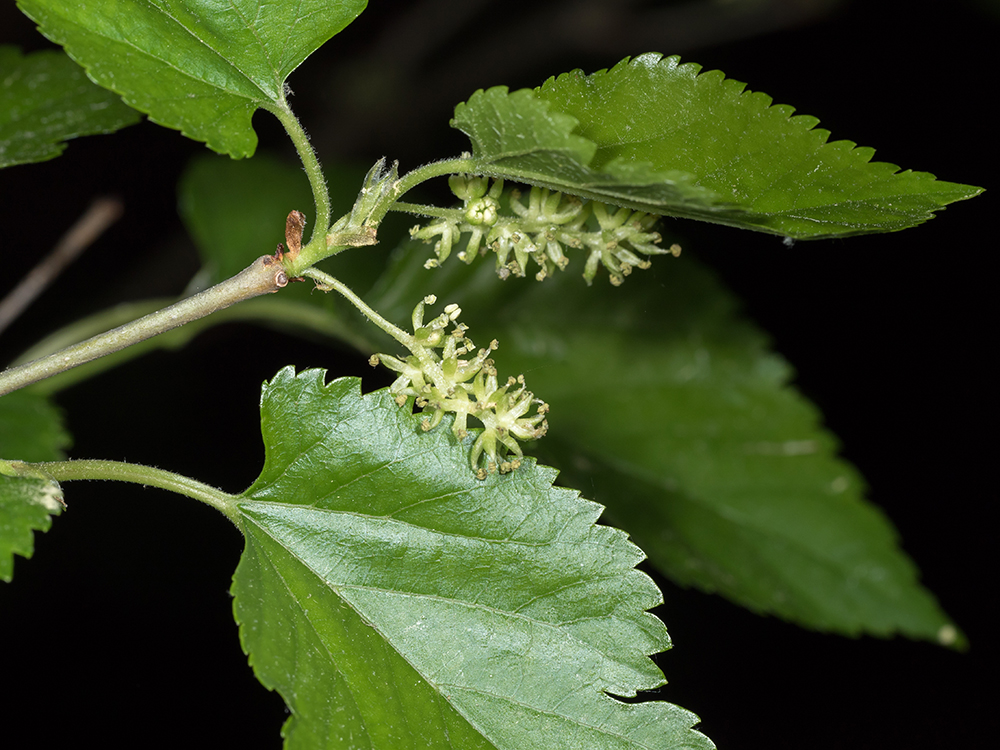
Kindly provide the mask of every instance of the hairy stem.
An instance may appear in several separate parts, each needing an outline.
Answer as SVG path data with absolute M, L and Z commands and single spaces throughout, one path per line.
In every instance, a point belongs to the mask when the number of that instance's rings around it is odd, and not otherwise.
M 33 477 L 43 476 L 58 481 L 85 480 L 108 480 L 129 482 L 168 490 L 200 501 L 217 509 L 236 523 L 238 514 L 235 508 L 236 496 L 230 494 L 188 477 L 149 466 L 114 461 L 85 459 L 77 460 L 32 463 L 13 461 L 3 462 L 6 470 L 2 473 L 18 476 Z
M 301 124 L 287 105 L 281 107 L 265 105 L 280 121 L 294 144 L 309 180 L 314 197 L 316 213 L 309 245 L 323 241 L 330 226 L 331 216 L 331 205 L 326 181 L 317 157 Z
M 445 208 L 431 205 L 419 204 L 415 204 L 397 201 L 391 205 L 390 210 L 394 212 L 407 213 L 421 216 L 450 219 L 456 221 L 463 221 L 465 218 L 465 211 L 453 208 Z
M 376 348 L 368 336 L 356 331 L 334 313 L 305 302 L 289 299 L 283 296 L 273 297 L 268 296 L 245 301 L 160 335 L 39 382 L 31 387 L 33 392 L 45 395 L 52 394 L 157 349 L 179 349 L 210 327 L 229 322 L 248 322 L 306 335 L 312 334 L 346 343 L 367 356 Z M 14 365 L 46 356 L 115 326 L 121 325 L 173 303 L 173 299 L 154 299 L 117 306 L 76 322 L 43 339 L 15 360 Z
M 369 306 L 345 284 L 336 278 L 314 268 L 304 270 L 303 275 L 316 281 L 319 288 L 325 291 L 335 290 L 343 296 L 373 323 L 409 349 L 413 346 L 415 340 L 412 335 L 394 325 Z
M 279 261 L 271 256 L 263 256 L 238 274 L 210 288 L 163 309 L 45 357 L 0 372 L 0 396 L 119 350 L 208 315 L 238 302 L 277 290 L 287 284 L 288 279 Z
M 393 199 L 385 202 L 378 207 L 369 220 L 370 224 L 377 227 L 388 212 L 398 205 L 396 199 L 423 182 L 436 177 L 471 171 L 474 163 L 470 157 L 462 156 L 462 157 L 435 162 L 417 168 L 409 172 L 399 179 L 393 192 Z

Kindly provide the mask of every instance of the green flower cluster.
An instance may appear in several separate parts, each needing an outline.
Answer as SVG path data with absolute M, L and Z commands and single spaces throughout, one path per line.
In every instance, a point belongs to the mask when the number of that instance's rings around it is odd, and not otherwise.
M 510 378 L 500 386 L 493 360 L 488 357 L 499 346 L 496 340 L 476 351 L 474 343 L 466 335 L 468 327 L 456 321 L 462 310 L 455 304 L 448 305 L 440 315 L 428 323 L 424 323 L 425 306 L 436 303 L 436 297 L 429 295 L 415 307 L 412 317 L 414 333 L 404 343 L 412 353 L 403 359 L 384 354 L 374 354 L 369 361 L 374 367 L 380 363 L 400 374 L 390 388 L 400 406 L 405 405 L 411 397 L 427 416 L 422 421 L 423 430 L 430 430 L 440 423 L 445 413 L 455 414 L 452 430 L 460 441 L 468 435 L 467 419 L 470 415 L 480 421 L 485 427 L 472 446 L 470 462 L 478 477 L 484 480 L 489 473 L 505 473 L 518 468 L 523 453 L 517 440 L 540 439 L 546 432 L 548 406 L 526 389 L 524 377 Z M 535 414 L 528 415 L 532 405 L 536 405 Z
M 680 247 L 676 244 L 667 249 L 660 248 L 661 234 L 650 230 L 660 217 L 627 208 L 617 208 L 533 186 L 524 204 L 520 190 L 512 190 L 503 195 L 503 180 L 495 180 L 490 187 L 487 178 L 467 175 L 455 175 L 448 180 L 453 192 L 463 203 L 463 208 L 410 230 L 411 237 L 434 243 L 435 257 L 424 263 L 427 268 L 437 267 L 446 260 L 465 234 L 468 242 L 456 255 L 467 264 L 489 250 L 495 252 L 498 275 L 504 280 L 511 275 L 525 276 L 532 261 L 539 269 L 535 278 L 541 280 L 568 266 L 567 249 L 582 249 L 587 255 L 583 275 L 588 284 L 592 283 L 601 264 L 609 271 L 611 284 L 619 285 L 634 268 L 647 269 L 651 263 L 642 256 L 665 254 L 679 255 Z M 509 215 L 502 212 L 504 202 L 509 208 Z

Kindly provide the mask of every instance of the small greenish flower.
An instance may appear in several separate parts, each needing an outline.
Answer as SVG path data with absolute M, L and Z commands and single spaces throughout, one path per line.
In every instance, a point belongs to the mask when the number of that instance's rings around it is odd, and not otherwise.
M 438 219 L 423 227 L 415 226 L 410 229 L 410 236 L 428 243 L 439 237 L 434 246 L 434 251 L 436 258 L 428 259 L 423 266 L 429 269 L 438 266 L 449 257 L 454 243 L 461 233 L 459 226 L 450 220 L 444 219 Z
M 478 416 L 485 427 L 473 446 L 470 458 L 474 467 L 478 464 L 480 457 L 485 457 L 487 472 L 498 470 L 503 473 L 517 467 L 513 463 L 523 455 L 517 440 L 528 440 L 539 439 L 546 434 L 548 425 L 545 416 L 548 411 L 548 405 L 537 399 L 526 388 L 523 375 L 516 378 L 510 377 L 504 386 L 497 388 L 496 370 L 481 370 L 477 375 L 472 387 L 477 401 L 485 406 Z M 514 461 L 508 462 L 502 459 L 503 448 L 515 456 Z M 532 404 L 538 405 L 535 415 L 527 416 Z
M 449 186 L 455 196 L 466 203 L 477 200 L 487 194 L 489 187 L 489 178 L 470 174 L 456 174 L 448 178 Z
M 586 201 L 545 188 L 531 187 L 526 196 L 514 188 L 503 195 L 503 180 L 497 180 L 490 186 L 488 178 L 468 175 L 455 175 L 448 180 L 453 192 L 463 203 L 463 208 L 448 218 L 436 218 L 425 226 L 411 228 L 411 236 L 433 244 L 435 257 L 424 263 L 427 268 L 437 267 L 449 257 L 454 247 L 459 247 L 458 258 L 467 264 L 488 251 L 495 253 L 497 273 L 503 280 L 512 275 L 525 277 L 533 266 L 538 267 L 534 277 L 540 281 L 567 267 L 573 251 L 582 249 L 586 254 L 583 277 L 590 285 L 601 267 L 607 268 L 612 283 L 618 285 L 636 268 L 645 269 L 651 266 L 647 256 L 680 252 L 676 244 L 668 250 L 658 247 L 662 236 L 651 229 L 660 217 L 626 208 L 613 208 L 598 202 Z
M 506 385 L 498 386 L 497 373 L 491 355 L 499 345 L 494 339 L 488 347 L 477 349 L 467 334 L 467 326 L 457 322 L 462 309 L 453 304 L 445 306 L 442 313 L 428 323 L 424 321 L 425 307 L 436 303 L 436 298 L 429 294 L 413 309 L 412 319 L 414 333 L 405 342 L 411 354 L 403 359 L 385 354 L 374 354 L 369 361 L 373 365 L 383 364 L 400 375 L 389 388 L 400 407 L 410 400 L 426 415 L 421 424 L 424 431 L 437 427 L 446 412 L 454 415 L 452 430 L 458 440 L 468 437 L 468 420 L 470 416 L 478 420 L 483 426 L 470 451 L 470 462 L 478 477 L 484 478 L 490 473 L 505 473 L 518 468 L 523 453 L 518 441 L 538 439 L 546 433 L 548 406 L 527 390 L 523 376 L 508 379 Z M 534 414 L 529 414 L 532 406 L 536 407 Z

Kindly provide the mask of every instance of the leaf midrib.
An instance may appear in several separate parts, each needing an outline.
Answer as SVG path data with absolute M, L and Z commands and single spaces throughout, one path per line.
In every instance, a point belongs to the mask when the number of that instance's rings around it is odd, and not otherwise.
M 392 646 L 389 638 L 377 623 L 368 620 L 353 604 L 341 595 L 340 590 L 355 590 L 391 594 L 444 602 L 473 610 L 478 610 L 504 617 L 513 617 L 553 631 L 580 644 L 584 650 L 595 652 L 608 661 L 612 661 L 607 654 L 563 628 L 548 622 L 528 617 L 522 614 L 480 604 L 435 595 L 421 594 L 353 584 L 337 584 L 325 579 L 293 550 L 268 533 L 266 529 L 244 514 L 244 519 L 250 521 L 266 536 L 309 571 L 321 585 L 326 586 L 360 617 L 364 619 L 380 635 L 382 642 L 401 658 L 444 700 L 486 739 L 493 744 L 478 725 L 446 697 L 441 688 L 445 687 L 491 697 L 549 716 L 620 739 L 638 748 L 653 749 L 648 744 L 641 745 L 629 737 L 580 720 L 576 717 L 540 708 L 475 686 L 432 680 L 404 654 Z M 326 647 L 306 609 L 299 604 L 298 599 L 289 587 L 278 566 L 263 545 L 257 545 L 286 589 L 290 600 L 294 602 L 327 652 L 331 663 L 335 664 L 332 653 Z M 345 676 L 345 684 L 352 684 Z
M 589 584 L 594 581 L 613 580 L 623 577 L 628 571 L 616 575 L 594 576 L 578 580 L 547 591 L 542 595 L 535 596 L 519 606 L 517 610 L 502 609 L 498 607 L 436 594 L 422 593 L 376 586 L 328 581 L 291 548 L 275 537 L 255 519 L 244 514 L 243 518 L 249 521 L 265 535 L 303 565 L 321 582 L 335 592 L 339 590 L 354 590 L 404 596 L 454 604 L 471 609 L 476 609 L 500 616 L 511 616 L 568 635 L 561 629 L 566 626 L 592 619 L 601 619 L 607 615 L 603 614 L 555 622 L 537 619 L 520 613 L 520 609 L 532 602 L 559 591 Z M 393 519 L 394 523 L 398 523 L 445 537 L 478 541 L 488 545 L 504 544 L 526 547 L 543 547 L 562 546 L 573 549 L 584 545 L 580 542 L 558 542 L 531 544 L 521 542 L 490 540 L 439 531 Z M 576 642 L 614 662 L 604 651 L 572 634 L 567 634 Z M 268 501 L 266 505 L 279 505 L 295 509 L 302 507 L 292 504 L 275 503 Z M 385 520 L 381 517 L 373 517 L 358 513 L 344 513 L 374 520 Z
M 263 95 L 263 99 L 253 99 L 240 92 L 233 91 L 194 75 L 190 71 L 182 69 L 151 51 L 140 47 L 130 39 L 112 36 L 102 29 L 96 30 L 90 29 L 64 17 L 63 21 L 76 27 L 84 32 L 129 48 L 146 58 L 168 67 L 179 75 L 228 95 L 258 103 L 265 102 L 280 104 L 280 98 L 274 98 L 236 64 L 225 57 L 222 53 L 200 38 L 165 10 L 157 6 L 152 6 L 155 11 L 170 19 L 174 26 L 194 39 L 227 67 L 235 72 Z M 70 42 L 66 42 L 67 49 L 77 46 Z M 272 68 L 272 72 L 277 76 L 278 71 Z M 88 69 L 94 65 L 84 64 Z

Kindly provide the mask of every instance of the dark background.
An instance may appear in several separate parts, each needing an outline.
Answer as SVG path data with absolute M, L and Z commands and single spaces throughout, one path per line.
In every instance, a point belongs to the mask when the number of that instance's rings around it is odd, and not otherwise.
M 677 645 L 660 660 L 670 683 L 659 695 L 699 713 L 705 733 L 725 748 L 941 748 L 971 746 L 997 736 L 994 548 L 996 371 L 983 354 L 997 341 L 991 299 L 994 191 L 955 206 L 925 226 L 898 234 L 783 246 L 778 238 L 688 222 L 685 248 L 714 266 L 798 371 L 797 384 L 820 408 L 871 485 L 870 497 L 894 520 L 927 585 L 966 632 L 973 646 L 965 655 L 906 640 L 849 639 L 805 631 L 661 581 L 667 603 L 660 613 Z M 960 182 L 994 188 L 997 18 L 982 4 L 765 0 L 727 3 L 581 2 L 512 4 L 479 0 L 374 1 L 368 11 L 291 76 L 295 104 L 323 160 L 369 163 L 385 153 L 406 168 L 465 149 L 464 137 L 447 127 L 452 107 L 477 88 L 493 85 L 531 86 L 575 66 L 591 72 L 643 51 L 677 52 L 818 117 L 835 136 L 879 148 L 877 158 Z M 33 560 L 17 559 L 15 582 L 0 587 L 0 732 L 24 728 L 39 748 L 96 738 L 105 748 L 154 745 L 278 747 L 284 704 L 257 684 L 238 645 L 228 588 L 242 546 L 240 536 L 219 514 L 195 502 L 151 489 L 82 482 L 68 487 L 69 510 L 37 542 Z M 117 301 L 179 293 L 198 264 L 176 216 L 174 185 L 187 159 L 205 147 L 146 122 L 115 135 L 75 140 L 59 160 L 0 171 L 0 295 L 13 286 L 97 195 L 122 195 L 127 214 L 0 339 L 0 361 L 7 361 L 41 335 Z M 375 378 L 360 357 L 242 325 L 213 328 L 182 351 L 148 356 L 58 395 L 76 442 L 71 455 L 151 463 L 236 492 L 254 480 L 262 458 L 256 409 L 260 383 L 288 363 Z M 36 50 L 47 44 L 9 2 L 0 7 L 0 41 Z M 254 119 L 264 148 L 287 149 L 276 121 L 262 112 Z

